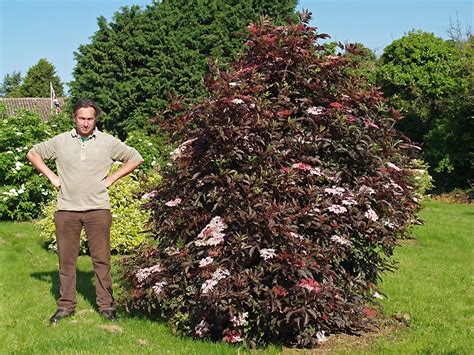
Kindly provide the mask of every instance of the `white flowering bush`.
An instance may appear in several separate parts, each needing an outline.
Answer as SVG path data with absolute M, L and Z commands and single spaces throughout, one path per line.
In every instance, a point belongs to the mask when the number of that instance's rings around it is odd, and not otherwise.
M 111 230 L 111 249 L 113 253 L 120 254 L 127 254 L 147 241 L 150 235 L 149 229 L 146 225 L 149 218 L 150 212 L 141 207 L 154 193 L 148 193 L 144 194 L 143 192 L 149 184 L 158 185 L 162 177 L 157 172 L 150 172 L 146 179 L 140 180 L 134 175 L 129 175 L 115 182 L 109 189 L 112 216 L 113 220 Z M 55 233 L 54 214 L 56 210 L 56 201 L 54 198 L 50 203 L 45 206 L 43 213 L 44 217 L 37 222 L 41 231 L 41 236 L 46 242 L 49 249 L 57 252 L 57 245 Z M 87 239 L 84 231 L 81 232 L 80 254 L 84 254 L 88 253 Z M 116 169 L 120 164 L 114 164 L 112 169 Z
M 0 105 L 0 219 L 19 220 L 25 220 L 38 217 L 42 205 L 51 199 L 53 190 L 49 182 L 39 174 L 26 158 L 26 154 L 34 144 L 52 137 L 57 134 L 60 128 L 56 119 L 45 122 L 37 114 L 25 111 L 13 116 L 8 116 L 5 106 Z
M 171 147 L 165 144 L 167 138 L 163 135 L 151 135 L 142 130 L 136 130 L 129 133 L 124 143 L 137 149 L 143 157 L 144 161 L 138 168 L 138 173 L 144 174 L 146 175 L 148 171 L 154 170 L 158 170 L 164 166 L 169 159 L 168 158 L 171 148 Z

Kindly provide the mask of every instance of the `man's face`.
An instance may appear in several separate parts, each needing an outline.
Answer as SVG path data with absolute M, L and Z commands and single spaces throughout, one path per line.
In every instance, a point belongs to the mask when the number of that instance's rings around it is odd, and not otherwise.
M 74 118 L 75 127 L 77 132 L 81 136 L 86 137 L 91 135 L 95 127 L 96 119 L 95 115 L 96 115 L 95 109 L 92 107 L 82 108 L 78 109 Z

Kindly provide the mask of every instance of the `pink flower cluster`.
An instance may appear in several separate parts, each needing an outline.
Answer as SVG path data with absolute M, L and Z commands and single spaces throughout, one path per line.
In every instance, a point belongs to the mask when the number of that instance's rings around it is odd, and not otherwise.
M 390 168 L 396 171 L 400 171 L 403 170 L 396 165 L 390 162 L 389 163 L 388 161 L 387 166 Z
M 174 207 L 180 204 L 182 200 L 179 198 L 175 198 L 177 199 L 171 200 L 166 202 L 165 205 L 169 207 Z
M 247 322 L 248 312 L 245 312 L 237 316 L 234 316 L 231 320 L 232 324 L 236 327 L 239 327 L 245 325 Z
M 196 138 L 185 141 L 181 144 L 172 152 L 170 154 L 171 159 L 174 161 L 184 157 L 190 157 L 192 153 L 192 149 L 190 149 L 190 145 L 191 146 L 193 142 L 197 140 L 197 138 Z
M 299 286 L 308 290 L 311 292 L 319 292 L 321 289 L 320 285 L 316 280 L 309 278 L 304 278 L 300 280 Z
M 146 199 L 151 198 L 156 196 L 157 192 L 158 191 L 154 190 L 153 191 L 146 193 L 142 195 L 141 199 Z
M 370 208 L 369 208 L 367 212 L 364 213 L 364 216 L 370 220 L 374 221 L 374 222 L 378 220 L 379 218 L 375 211 Z
M 321 175 L 321 171 L 319 168 L 315 168 L 310 165 L 300 162 L 301 163 L 296 163 L 292 165 L 292 168 L 303 171 L 307 171 L 312 175 L 317 175 L 317 176 Z
M 207 266 L 208 265 L 213 264 L 211 263 L 215 260 L 211 257 L 207 257 L 202 259 L 201 259 L 199 263 L 199 267 L 202 268 Z
M 342 195 L 345 191 L 345 189 L 340 187 L 332 186 L 332 188 L 325 188 L 325 193 L 334 195 L 338 196 L 342 196 Z
M 341 214 L 347 212 L 347 209 L 345 207 L 335 204 L 330 206 L 329 205 L 328 210 L 331 212 L 337 214 Z
M 352 242 L 347 239 L 347 238 L 336 235 L 335 235 L 331 237 L 331 239 L 332 241 L 341 245 L 348 246 L 352 245 Z
M 228 343 L 236 343 L 241 342 L 244 340 L 241 335 L 240 332 L 233 330 L 226 330 L 224 335 L 223 340 Z
M 265 261 L 271 259 L 275 257 L 276 255 L 275 249 L 267 248 L 262 248 L 264 249 L 260 249 L 259 254 L 260 252 L 260 255 Z
M 165 281 L 161 281 L 163 282 L 157 282 L 153 287 L 152 285 L 152 289 L 155 295 L 158 296 L 162 291 L 165 285 L 167 285 L 167 282 Z
M 243 104 L 246 102 L 244 101 L 243 100 L 239 98 L 236 98 L 230 101 L 235 104 Z
M 199 234 L 196 241 L 195 240 L 195 245 L 200 246 L 214 246 L 219 244 L 223 242 L 225 234 L 223 232 L 227 227 L 227 226 L 221 216 L 216 216 L 211 220 L 209 224 L 204 227 L 204 228 Z
M 205 320 L 201 320 L 201 321 L 195 328 L 195 334 L 199 337 L 201 338 L 205 336 L 209 331 L 209 325 Z
M 218 268 L 213 274 L 211 279 L 206 280 L 202 285 L 201 288 L 202 293 L 204 294 L 208 293 L 213 290 L 213 288 L 217 285 L 219 281 L 225 278 L 230 275 L 229 271 L 227 269 L 223 268 Z
M 323 107 L 319 106 L 312 106 L 314 107 L 310 107 L 307 111 L 309 114 L 316 115 L 320 115 L 324 113 L 325 109 Z
M 137 279 L 138 283 L 142 283 L 144 281 L 152 274 L 161 272 L 164 269 L 159 265 L 158 264 L 148 268 L 144 268 L 137 271 L 135 275 Z

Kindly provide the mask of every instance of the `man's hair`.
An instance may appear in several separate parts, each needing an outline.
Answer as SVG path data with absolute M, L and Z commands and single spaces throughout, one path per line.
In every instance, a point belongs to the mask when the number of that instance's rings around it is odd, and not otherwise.
M 97 118 L 101 112 L 98 106 L 93 100 L 89 99 L 80 99 L 74 104 L 73 109 L 73 116 L 76 117 L 77 111 L 82 108 L 87 108 L 91 107 L 94 108 L 95 112 L 95 117 Z

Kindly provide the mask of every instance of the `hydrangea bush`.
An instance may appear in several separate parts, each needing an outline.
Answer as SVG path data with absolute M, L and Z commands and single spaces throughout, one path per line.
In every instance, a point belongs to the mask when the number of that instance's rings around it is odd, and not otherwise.
M 23 111 L 13 116 L 7 115 L 6 106 L 0 105 L 0 219 L 25 220 L 38 217 L 42 205 L 51 199 L 53 190 L 48 181 L 38 173 L 25 157 L 27 153 L 35 143 L 51 138 L 58 133 L 60 123 L 64 116 L 53 118 L 48 122 L 44 122 L 37 113 Z
M 185 114 L 174 119 L 176 138 L 182 142 L 170 157 L 175 161 L 149 203 L 155 236 L 160 246 L 146 248 L 122 262 L 123 302 L 128 310 L 143 310 L 166 321 L 173 329 L 190 336 L 253 346 L 276 342 L 291 346 L 310 347 L 325 340 L 327 335 L 338 332 L 355 332 L 367 326 L 375 300 L 380 297 L 376 285 L 382 271 L 394 268 L 389 258 L 400 237 L 415 218 L 418 206 L 413 194 L 413 173 L 409 166 L 415 147 L 393 128 L 400 114 L 388 106 L 380 92 L 346 70 L 352 61 L 345 60 L 345 53 L 357 54 L 357 47 L 349 46 L 339 55 L 327 55 L 317 40 L 328 37 L 303 23 L 274 27 L 267 19 L 258 24 L 250 24 L 246 52 L 226 73 L 213 67 L 206 82 L 209 98 Z
M 111 229 L 111 252 L 118 254 L 124 254 L 129 253 L 150 239 L 150 232 L 148 227 L 146 226 L 150 216 L 150 212 L 142 208 L 142 204 L 150 198 L 151 194 L 143 194 L 142 191 L 150 184 L 157 185 L 162 178 L 157 172 L 149 172 L 148 176 L 145 180 L 139 181 L 135 175 L 129 175 L 115 182 L 109 189 L 109 194 L 113 221 Z M 41 236 L 46 242 L 49 249 L 57 252 L 57 244 L 55 232 L 54 214 L 56 210 L 56 201 L 54 198 L 50 203 L 45 206 L 43 213 L 44 217 L 38 222 L 41 232 Z M 88 253 L 87 237 L 83 230 L 81 234 L 80 251 L 81 255 Z M 112 171 L 116 170 L 120 164 L 114 164 Z

